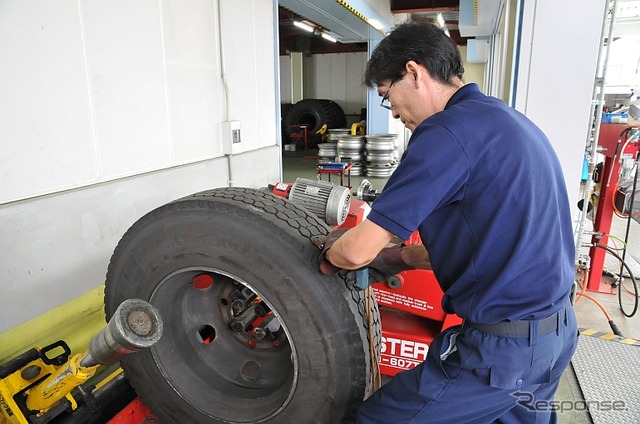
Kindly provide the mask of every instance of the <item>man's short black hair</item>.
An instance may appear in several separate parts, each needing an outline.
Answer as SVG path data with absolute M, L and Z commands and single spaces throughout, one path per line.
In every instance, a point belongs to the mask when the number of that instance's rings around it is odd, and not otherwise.
M 451 84 L 454 77 L 462 78 L 464 70 L 460 53 L 454 41 L 446 35 L 442 29 L 427 21 L 409 21 L 401 24 L 392 30 L 390 34 L 381 41 L 375 49 L 367 65 L 363 80 L 365 85 L 371 88 L 378 85 L 387 80 L 396 81 L 402 78 L 405 74 L 405 64 L 411 60 L 426 67 L 433 78 L 445 84 Z

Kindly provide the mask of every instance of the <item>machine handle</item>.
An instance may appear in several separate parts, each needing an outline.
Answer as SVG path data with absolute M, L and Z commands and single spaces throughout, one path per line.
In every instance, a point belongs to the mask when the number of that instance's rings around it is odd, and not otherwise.
M 38 349 L 32 348 L 6 363 L 0 366 L 0 379 L 4 379 L 15 372 L 21 369 L 30 362 L 39 359 L 39 354 Z
M 43 363 L 49 365 L 60 366 L 67 362 L 71 354 L 71 350 L 67 343 L 62 340 L 60 340 L 42 348 L 39 352 L 39 356 Z M 57 348 L 61 347 L 64 352 L 52 358 L 47 357 L 48 352 Z
M 4 364 L 0 365 L 0 379 L 4 379 L 15 372 L 20 370 L 29 363 L 38 359 L 41 359 L 44 364 L 59 366 L 66 363 L 71 353 L 69 346 L 64 341 L 60 340 L 40 349 L 32 348 L 26 351 L 17 357 Z M 45 354 L 59 347 L 63 348 L 63 353 L 52 358 L 50 358 Z

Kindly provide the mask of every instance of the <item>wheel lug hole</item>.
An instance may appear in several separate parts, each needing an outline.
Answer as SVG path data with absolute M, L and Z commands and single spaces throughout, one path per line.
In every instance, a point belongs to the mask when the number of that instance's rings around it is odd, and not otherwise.
M 260 368 L 258 363 L 254 361 L 246 361 L 241 368 L 241 373 L 242 377 L 248 380 L 255 380 L 260 377 Z
M 201 343 L 205 344 L 206 345 L 210 344 L 215 340 L 216 336 L 216 332 L 214 328 L 210 325 L 204 325 L 199 328 L 198 333 Z

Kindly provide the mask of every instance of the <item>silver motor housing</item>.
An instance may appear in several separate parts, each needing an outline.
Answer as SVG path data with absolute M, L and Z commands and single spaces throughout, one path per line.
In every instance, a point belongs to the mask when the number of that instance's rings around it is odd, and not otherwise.
M 348 215 L 351 199 L 351 195 L 350 190 L 346 187 L 338 186 L 330 182 L 302 178 L 298 178 L 293 184 L 288 197 L 290 201 L 306 209 L 317 216 L 331 226 L 341 225 L 346 219 Z

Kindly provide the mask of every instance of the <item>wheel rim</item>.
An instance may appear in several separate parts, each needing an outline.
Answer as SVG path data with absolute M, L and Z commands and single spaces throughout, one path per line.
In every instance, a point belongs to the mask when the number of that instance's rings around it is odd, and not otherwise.
M 158 284 L 149 301 L 159 309 L 164 323 L 164 334 L 160 341 L 151 351 L 155 364 L 173 390 L 191 406 L 209 417 L 228 423 L 260 422 L 275 417 L 288 404 L 294 392 L 298 377 L 298 364 L 295 346 L 289 331 L 274 306 L 254 286 L 227 272 L 211 268 L 184 268 L 169 275 Z

